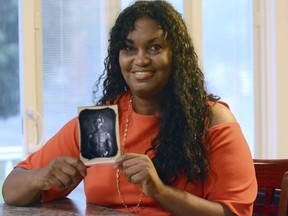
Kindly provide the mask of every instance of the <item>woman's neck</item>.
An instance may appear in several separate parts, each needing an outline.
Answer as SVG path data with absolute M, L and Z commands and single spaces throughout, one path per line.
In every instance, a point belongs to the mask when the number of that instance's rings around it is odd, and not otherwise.
M 160 111 L 160 106 L 159 99 L 153 99 L 155 98 L 150 99 L 142 98 L 135 96 L 133 96 L 132 101 L 133 107 L 135 112 L 142 115 L 151 115 L 160 116 L 161 112 Z

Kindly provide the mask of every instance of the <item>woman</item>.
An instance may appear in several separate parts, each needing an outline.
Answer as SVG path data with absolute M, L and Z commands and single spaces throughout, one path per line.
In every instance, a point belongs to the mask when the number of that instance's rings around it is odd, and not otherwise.
M 110 33 L 108 56 L 105 61 L 105 70 L 97 85 L 104 78 L 103 96 L 97 104 L 118 104 L 119 122 L 122 155 L 117 159 L 114 165 L 85 167 L 79 159 L 78 127 L 76 118 L 67 123 L 41 150 L 31 155 L 24 161 L 19 163 L 7 178 L 3 187 L 3 194 L 6 204 L 27 205 L 38 200 L 47 201 L 69 194 L 84 177 L 86 201 L 124 211 L 130 211 L 139 215 L 251 215 L 257 188 L 252 158 L 248 146 L 239 126 L 227 105 L 205 91 L 203 74 L 197 65 L 197 57 L 186 27 L 179 13 L 174 10 L 172 6 L 164 1 L 139 1 L 125 9 L 119 16 Z

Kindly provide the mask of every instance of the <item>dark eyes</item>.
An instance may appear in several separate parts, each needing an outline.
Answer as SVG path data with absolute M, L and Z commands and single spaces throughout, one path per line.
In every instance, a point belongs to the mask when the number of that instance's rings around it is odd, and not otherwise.
M 134 51 L 136 49 L 132 46 L 126 45 L 123 49 L 126 51 Z
M 152 53 L 156 53 L 160 51 L 162 47 L 160 46 L 162 45 L 156 44 L 151 44 L 153 45 L 148 46 L 147 51 Z M 137 51 L 137 48 L 130 45 L 126 45 L 123 49 L 124 50 L 127 52 L 133 52 Z
M 156 45 L 152 45 L 150 48 L 150 50 L 155 51 L 159 51 L 161 48 L 162 47 L 158 44 L 154 44 Z

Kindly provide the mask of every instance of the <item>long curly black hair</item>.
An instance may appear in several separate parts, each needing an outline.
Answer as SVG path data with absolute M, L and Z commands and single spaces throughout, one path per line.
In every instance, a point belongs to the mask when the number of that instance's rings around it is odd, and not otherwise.
M 209 170 L 209 165 L 207 159 L 208 143 L 208 139 L 204 139 L 209 122 L 210 109 L 206 101 L 216 101 L 218 98 L 206 92 L 205 87 L 204 76 L 198 65 L 198 58 L 196 54 L 186 26 L 180 14 L 168 3 L 164 1 L 137 1 L 132 5 L 123 10 L 119 15 L 114 26 L 111 30 L 110 35 L 108 51 L 108 55 L 104 62 L 105 68 L 103 73 L 95 84 L 97 90 L 103 79 L 103 95 L 97 104 L 105 104 L 106 100 L 113 103 L 116 97 L 129 89 L 121 73 L 119 62 L 119 53 L 121 49 L 125 47 L 125 40 L 128 34 L 134 30 L 134 23 L 139 17 L 147 16 L 157 21 L 165 32 L 167 32 L 167 38 L 171 44 L 172 53 L 172 75 L 163 93 L 161 104 L 161 117 L 158 136 L 151 142 L 151 148 L 147 149 L 147 152 L 152 151 L 156 154 L 152 160 L 159 175 L 163 182 L 173 185 L 178 179 L 180 172 L 184 173 L 187 178 L 187 182 L 193 182 L 199 179 L 204 180 Z

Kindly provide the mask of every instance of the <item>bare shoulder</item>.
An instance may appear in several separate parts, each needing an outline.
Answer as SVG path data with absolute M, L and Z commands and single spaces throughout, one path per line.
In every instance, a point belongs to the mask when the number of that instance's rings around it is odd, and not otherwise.
M 237 122 L 236 119 L 233 114 L 227 107 L 220 103 L 215 103 L 215 104 L 211 106 L 211 110 L 212 114 L 210 121 L 209 128 L 214 126 L 217 125 L 230 122 Z

